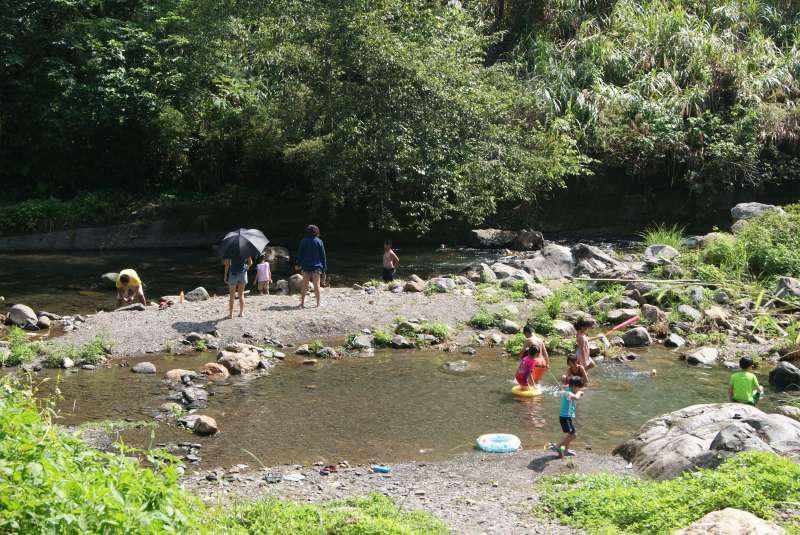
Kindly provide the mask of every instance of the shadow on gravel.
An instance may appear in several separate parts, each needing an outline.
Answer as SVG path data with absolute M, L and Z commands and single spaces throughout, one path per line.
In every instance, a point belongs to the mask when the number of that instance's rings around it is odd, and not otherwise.
M 261 310 L 270 311 L 282 311 L 295 310 L 299 310 L 299 307 L 296 305 L 271 305 L 266 307 Z
M 544 473 L 549 464 L 555 461 L 561 461 L 558 456 L 554 453 L 548 453 L 550 454 L 545 454 L 531 460 L 528 465 L 528 469 L 540 473 Z
M 173 323 L 172 327 L 178 332 L 182 334 L 186 334 L 192 332 L 196 332 L 204 334 L 213 332 L 217 330 L 217 323 L 225 318 L 222 318 L 218 320 L 212 320 L 200 322 L 182 321 Z

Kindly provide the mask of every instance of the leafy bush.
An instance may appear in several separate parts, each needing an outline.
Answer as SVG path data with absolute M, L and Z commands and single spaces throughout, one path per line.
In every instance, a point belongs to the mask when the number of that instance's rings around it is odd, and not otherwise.
M 8 354 L 1 353 L 3 366 L 15 366 L 27 363 L 32 361 L 38 356 L 40 349 L 40 344 L 29 340 L 25 331 L 18 327 L 12 325 L 6 337 L 6 341 L 9 343 Z
M 309 345 L 309 351 L 312 353 L 316 353 L 320 351 L 324 346 L 324 343 L 320 340 L 313 340 Z
M 546 338 L 545 343 L 549 353 L 555 353 L 570 354 L 576 352 L 577 344 L 575 338 L 564 338 L 557 335 Z
M 547 314 L 535 314 L 529 321 L 530 326 L 533 328 L 536 333 L 543 335 L 548 335 L 552 333 L 553 329 L 553 318 Z
M 592 533 L 651 534 L 668 534 L 693 522 L 710 512 L 730 507 L 744 510 L 766 519 L 774 519 L 776 508 L 785 502 L 797 502 L 800 498 L 800 465 L 771 453 L 749 452 L 738 454 L 714 470 L 705 469 L 685 473 L 676 479 L 658 482 L 608 474 L 592 475 L 564 475 L 543 481 L 543 490 L 539 507 L 542 512 L 566 524 Z
M 374 343 L 376 347 L 385 347 L 390 346 L 393 338 L 391 334 L 385 331 L 380 329 L 376 329 L 373 334 L 374 339 Z
M 511 336 L 504 342 L 503 346 L 505 351 L 509 353 L 513 356 L 516 356 L 520 354 L 522 350 L 524 345 L 525 337 L 521 332 Z
M 163 455 L 148 455 L 147 460 L 152 468 L 143 468 L 123 454 L 104 453 L 89 447 L 79 439 L 55 430 L 49 412 L 40 413 L 30 392 L 19 389 L 7 380 L 0 384 L 0 449 L 3 453 L 0 462 L 4 476 L 0 480 L 0 533 L 50 533 L 71 534 L 94 533 L 122 534 L 131 533 L 182 533 L 203 532 L 202 505 L 180 488 L 173 458 Z
M 88 364 L 96 364 L 102 360 L 106 355 L 110 354 L 113 344 L 104 335 L 96 335 L 88 342 L 83 345 L 79 351 L 78 358 L 81 363 Z
M 683 247 L 683 243 L 685 228 L 677 225 L 668 226 L 663 223 L 651 225 L 640 234 L 644 242 L 645 248 L 654 245 L 668 245 L 680 251 Z
M 208 350 L 208 343 L 206 339 L 199 339 L 194 342 L 194 349 L 199 352 L 204 352 Z
M 450 329 L 447 324 L 440 322 L 425 321 L 420 324 L 419 332 L 433 336 L 442 341 L 447 340 L 450 336 Z
M 495 320 L 494 315 L 489 312 L 485 309 L 481 309 L 472 316 L 467 324 L 476 329 L 482 330 L 486 330 L 491 328 L 495 325 Z
M 276 534 L 285 535 L 328 534 L 351 535 L 433 535 L 450 533 L 444 524 L 426 512 L 404 512 L 385 495 L 374 493 L 366 497 L 341 500 L 321 505 L 302 504 L 280 501 L 273 497 L 239 505 L 229 509 L 217 511 L 217 526 L 220 531 L 236 535 L 241 534 L 257 535 Z

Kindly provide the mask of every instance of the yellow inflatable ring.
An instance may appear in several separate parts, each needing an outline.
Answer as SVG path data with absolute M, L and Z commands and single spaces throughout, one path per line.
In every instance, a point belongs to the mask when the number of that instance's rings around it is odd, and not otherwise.
M 520 385 L 516 385 L 512 388 L 511 392 L 513 395 L 522 398 L 530 398 L 538 396 L 542 394 L 541 390 L 536 388 L 532 387 L 528 390 L 522 390 Z

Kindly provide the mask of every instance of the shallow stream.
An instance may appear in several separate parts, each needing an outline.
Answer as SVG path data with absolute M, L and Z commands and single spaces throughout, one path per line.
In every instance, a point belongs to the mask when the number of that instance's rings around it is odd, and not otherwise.
M 127 444 L 139 446 L 187 441 L 203 443 L 201 466 L 208 468 L 243 463 L 272 465 L 323 461 L 382 462 L 441 460 L 472 450 L 476 436 L 491 432 L 507 432 L 519 435 L 526 450 L 536 450 L 562 434 L 558 422 L 559 399 L 555 395 L 555 377 L 564 372 L 564 357 L 556 357 L 553 374 L 546 375 L 547 393 L 531 400 L 519 401 L 510 395 L 516 359 L 499 356 L 499 350 L 483 350 L 476 356 L 426 351 L 380 351 L 375 357 L 322 361 L 315 366 L 304 366 L 301 359 L 290 355 L 267 376 L 207 385 L 211 395 L 208 408 L 199 412 L 215 417 L 222 431 L 216 437 L 198 438 L 170 423 L 160 423 L 154 428 L 127 430 L 122 436 Z M 674 355 L 660 347 L 642 352 L 638 360 L 628 364 L 602 364 L 591 373 L 592 385 L 577 406 L 578 448 L 590 447 L 597 453 L 609 452 L 636 431 L 649 418 L 693 404 L 725 401 L 728 372 L 722 369 L 690 369 Z M 151 421 L 170 390 L 161 378 L 168 368 L 197 369 L 212 356 L 199 354 L 187 356 L 151 356 L 146 359 L 157 365 L 158 375 L 138 375 L 114 361 L 113 368 L 62 373 L 60 406 L 64 424 L 71 425 L 93 420 L 124 419 Z M 469 360 L 468 372 L 453 373 L 443 370 L 445 361 Z M 51 379 L 40 391 L 44 394 L 51 391 L 58 372 L 48 371 L 43 373 Z M 769 410 L 777 402 L 768 395 L 761 408 Z

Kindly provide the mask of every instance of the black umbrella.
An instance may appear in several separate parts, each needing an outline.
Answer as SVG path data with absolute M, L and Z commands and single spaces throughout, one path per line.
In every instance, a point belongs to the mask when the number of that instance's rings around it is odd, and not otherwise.
M 259 255 L 270 241 L 265 236 L 260 230 L 254 229 L 241 229 L 228 233 L 224 238 L 219 249 L 221 255 L 223 259 L 229 259 L 234 263 L 243 263 L 247 258 Z

